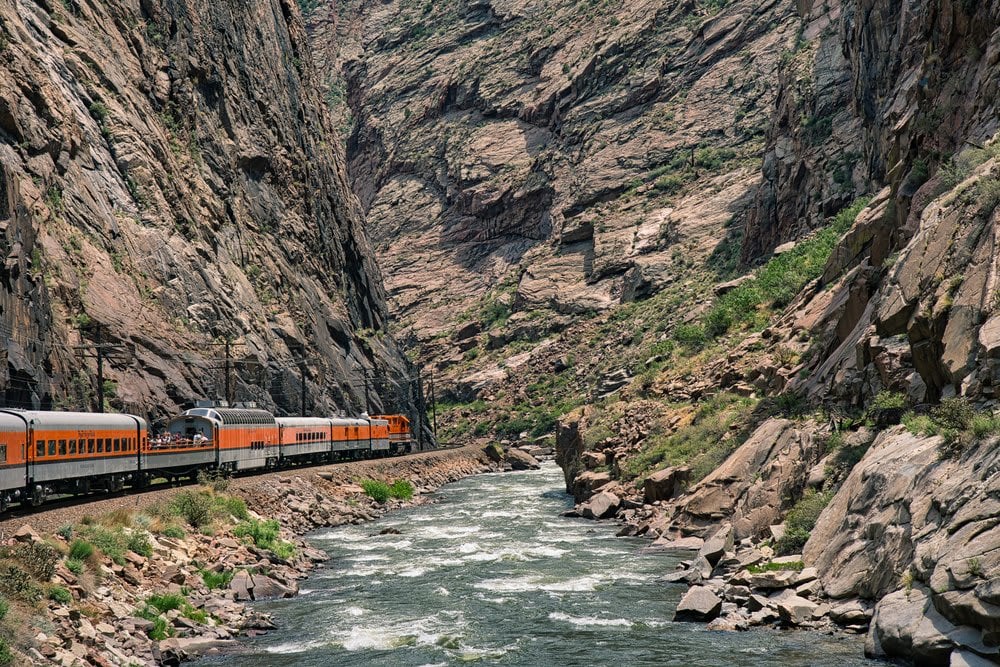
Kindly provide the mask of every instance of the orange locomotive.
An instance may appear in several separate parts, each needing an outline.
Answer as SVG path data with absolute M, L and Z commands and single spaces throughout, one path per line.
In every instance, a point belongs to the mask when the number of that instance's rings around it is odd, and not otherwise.
M 410 450 L 409 419 L 398 415 L 356 418 L 277 418 L 263 409 L 213 407 L 192 409 L 170 420 L 164 433 L 150 439 L 145 420 L 134 415 L 10 410 L 0 410 L 0 512 L 12 502 L 39 504 L 50 494 L 83 494 L 93 490 L 117 491 L 127 486 L 142 487 L 155 478 L 193 477 L 200 469 L 233 472 L 272 468 L 288 464 L 324 462 L 347 457 L 383 456 Z

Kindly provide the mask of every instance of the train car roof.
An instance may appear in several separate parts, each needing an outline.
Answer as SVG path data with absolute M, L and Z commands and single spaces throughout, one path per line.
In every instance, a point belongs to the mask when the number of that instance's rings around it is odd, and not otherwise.
M 368 420 L 357 418 L 335 418 L 331 420 L 333 425 L 341 427 L 349 426 L 366 426 L 369 424 Z
M 275 420 L 280 426 L 289 427 L 330 427 L 334 421 L 330 418 L 310 417 L 276 417 Z
M 0 432 L 24 432 L 26 428 L 26 424 L 20 417 L 8 413 L 0 412 Z
M 260 409 L 234 408 L 196 408 L 187 410 L 180 417 L 176 417 L 170 421 L 183 417 L 202 417 L 225 424 L 244 425 L 252 424 L 267 425 L 276 425 L 275 418 L 270 412 Z
M 110 429 L 135 428 L 137 422 L 142 429 L 147 427 L 146 421 L 142 418 L 134 415 L 113 413 L 98 413 L 18 410 L 5 410 L 4 413 L 32 423 L 35 428 L 57 428 L 66 430 L 91 429 Z

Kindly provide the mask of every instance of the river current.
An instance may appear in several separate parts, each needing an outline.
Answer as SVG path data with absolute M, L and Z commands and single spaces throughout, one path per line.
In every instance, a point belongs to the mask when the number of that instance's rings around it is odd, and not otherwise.
M 309 537 L 315 546 L 329 553 L 331 560 L 304 582 L 300 597 L 258 604 L 260 610 L 271 614 L 281 629 L 249 641 L 238 654 L 203 660 L 199 664 L 247 667 L 357 665 L 443 666 L 471 662 L 502 665 L 588 667 L 597 665 L 772 666 L 848 667 L 877 664 L 862 659 L 862 638 L 838 638 L 810 632 L 761 630 L 739 633 L 710 632 L 702 625 L 670 622 L 684 586 L 659 583 L 656 578 L 674 568 L 678 555 L 643 552 L 648 541 L 615 537 L 615 526 L 559 516 L 573 501 L 563 491 L 562 472 L 548 463 L 539 471 L 473 477 L 447 486 L 436 494 L 437 502 L 395 512 L 369 524 L 316 532 Z M 377 534 L 392 527 L 401 534 Z

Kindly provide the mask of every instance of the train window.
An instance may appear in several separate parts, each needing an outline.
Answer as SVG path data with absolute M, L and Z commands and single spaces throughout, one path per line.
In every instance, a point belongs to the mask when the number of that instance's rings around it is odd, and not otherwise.
M 77 439 L 69 439 L 69 448 L 68 453 L 74 455 L 77 453 Z
M 120 446 L 120 439 L 116 438 L 114 439 L 113 440 L 113 452 L 117 452 L 121 451 Z
M 87 449 L 88 453 L 92 453 L 91 454 L 95 452 L 95 439 L 92 438 L 87 440 Z
M 36 445 L 36 456 L 40 457 L 45 455 L 45 444 L 44 440 L 37 440 Z
M 58 451 L 60 456 L 65 456 L 67 453 L 67 442 L 65 439 L 61 439 L 57 442 L 59 442 Z
M 102 453 L 104 452 L 104 448 L 105 440 L 104 438 L 98 438 L 96 439 L 97 443 L 97 453 Z
M 48 440 L 48 456 L 56 456 L 56 440 Z
M 0 445 L 0 462 L 6 463 L 7 459 L 7 445 Z

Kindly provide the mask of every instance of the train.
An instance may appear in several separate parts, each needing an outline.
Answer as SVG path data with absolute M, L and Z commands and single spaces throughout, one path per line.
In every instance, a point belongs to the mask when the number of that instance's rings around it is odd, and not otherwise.
M 228 474 L 268 470 L 291 466 L 406 453 L 414 449 L 409 419 L 404 415 L 366 415 L 356 418 L 281 417 L 254 407 L 209 406 L 192 408 L 170 419 L 160 433 L 151 436 L 146 420 L 136 415 L 0 409 L 0 513 L 15 503 L 37 506 L 53 495 L 83 495 L 94 491 L 115 492 L 129 488 L 142 489 L 157 479 L 195 478 L 201 471 Z

